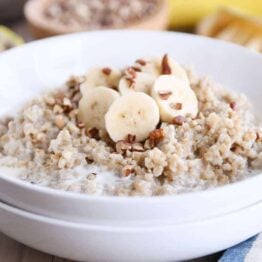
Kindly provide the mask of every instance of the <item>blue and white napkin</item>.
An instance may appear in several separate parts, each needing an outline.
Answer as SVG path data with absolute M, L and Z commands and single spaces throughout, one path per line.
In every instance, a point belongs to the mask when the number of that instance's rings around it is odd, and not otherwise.
M 262 262 L 262 232 L 261 234 L 251 238 L 242 243 L 239 244 L 227 250 L 220 259 L 219 262 Z

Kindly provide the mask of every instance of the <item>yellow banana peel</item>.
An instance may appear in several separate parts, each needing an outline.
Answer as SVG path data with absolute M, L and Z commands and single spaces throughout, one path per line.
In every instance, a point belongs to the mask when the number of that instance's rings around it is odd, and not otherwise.
M 17 46 L 23 44 L 24 42 L 23 38 L 21 37 L 17 34 L 8 28 L 4 26 L 0 25 L 0 52 L 6 49 L 5 47 L 5 43 L 9 42 L 11 46 Z
M 262 17 L 262 0 L 168 0 L 170 7 L 170 27 L 174 28 L 181 27 L 191 27 L 195 25 L 202 19 L 206 16 L 211 14 L 218 10 L 219 8 L 224 7 L 231 7 L 242 10 L 247 14 L 251 15 L 260 16 Z

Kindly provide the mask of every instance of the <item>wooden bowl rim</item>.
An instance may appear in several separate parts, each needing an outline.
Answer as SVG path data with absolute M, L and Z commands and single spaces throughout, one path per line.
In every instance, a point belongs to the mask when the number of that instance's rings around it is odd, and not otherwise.
M 47 4 L 54 0 L 29 0 L 24 7 L 24 14 L 28 22 L 34 26 L 34 27 L 38 27 L 54 34 L 62 34 L 83 31 L 87 31 L 91 29 L 86 28 L 72 27 L 74 26 L 69 27 L 61 24 L 51 22 L 43 16 L 42 10 Z M 156 19 L 161 15 L 166 17 L 166 21 L 168 16 L 168 4 L 167 0 L 158 0 L 158 5 L 155 11 L 149 15 L 145 16 L 141 20 L 126 24 L 126 26 L 122 27 L 117 27 L 113 28 L 114 29 L 132 28 L 139 27 L 140 24 L 148 24 Z M 101 28 L 97 30 L 113 29 L 112 28 Z

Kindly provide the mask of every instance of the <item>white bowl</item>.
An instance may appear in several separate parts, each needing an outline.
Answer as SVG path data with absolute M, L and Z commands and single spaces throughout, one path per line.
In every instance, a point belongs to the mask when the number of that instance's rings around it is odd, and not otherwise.
M 61 85 L 71 74 L 83 73 L 90 67 L 100 65 L 124 66 L 139 57 L 160 55 L 167 52 L 183 64 L 192 64 L 201 75 L 210 75 L 217 81 L 232 89 L 246 93 L 252 101 L 257 112 L 262 112 L 261 93 L 262 75 L 260 71 L 262 67 L 262 56 L 238 46 L 207 38 L 184 34 L 163 32 L 123 31 L 100 32 L 82 33 L 52 38 L 32 43 L 4 53 L 0 57 L 0 93 L 1 99 L 0 116 L 20 105 L 43 90 Z M 105 224 L 109 226 L 113 224 L 133 226 L 142 225 L 159 225 L 165 223 L 178 223 L 198 220 L 228 213 L 253 204 L 262 199 L 261 187 L 262 183 L 262 175 L 257 175 L 237 183 L 212 190 L 175 196 L 144 198 L 107 197 L 89 196 L 58 191 L 29 184 L 19 181 L 1 173 L 0 178 L 0 200 L 32 212 L 52 217 L 72 221 L 79 221 L 91 224 Z
M 260 202 L 241 210 L 211 219 L 187 223 L 162 225 L 154 227 L 144 226 L 131 227 L 121 226 L 100 226 L 85 224 L 66 222 L 37 215 L 0 203 L 0 231 L 13 238 L 33 248 L 58 256 L 80 261 L 106 261 L 110 262 L 125 261 L 179 261 L 207 255 L 219 251 L 236 244 L 248 238 L 262 230 L 262 202 Z

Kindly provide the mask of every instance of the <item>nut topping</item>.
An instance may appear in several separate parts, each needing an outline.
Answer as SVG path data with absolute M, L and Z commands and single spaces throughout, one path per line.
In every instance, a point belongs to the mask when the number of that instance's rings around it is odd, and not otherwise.
M 110 75 L 112 71 L 109 67 L 106 67 L 102 69 L 102 72 L 106 75 Z
M 134 168 L 133 167 L 128 165 L 129 166 L 126 166 L 123 168 L 121 173 L 123 177 L 126 177 L 133 173 L 134 173 Z
M 181 110 L 182 108 L 182 103 L 171 103 L 170 106 L 172 109 L 177 110 Z
M 129 67 L 126 71 L 127 74 L 132 78 L 136 78 L 137 74 L 135 70 L 131 67 Z
M 127 77 L 126 76 L 126 81 L 127 81 L 130 88 L 132 88 L 135 83 L 135 80 L 131 78 Z
M 140 64 L 141 66 L 145 66 L 146 65 L 146 61 L 143 60 L 143 59 L 140 59 L 136 60 L 136 63 Z
M 141 69 L 137 67 L 133 66 L 131 67 L 134 71 L 139 72 L 141 72 Z
M 116 150 L 117 153 L 122 154 L 126 153 L 127 150 L 131 150 L 132 148 L 131 144 L 123 140 L 121 140 L 117 142 L 115 146 Z
M 162 65 L 161 63 L 162 67 L 162 74 L 172 74 L 172 71 L 170 65 L 169 66 L 168 56 L 169 55 L 165 54 L 162 60 Z
M 236 102 L 233 101 L 232 103 L 231 101 L 229 105 L 232 110 L 236 110 L 237 106 Z
M 172 92 L 170 91 L 159 91 L 158 94 L 162 100 L 167 100 L 172 94 Z
M 156 146 L 164 137 L 164 130 L 161 128 L 157 129 L 156 129 L 149 134 L 149 140 L 151 145 Z
M 90 128 L 86 130 L 86 134 L 90 137 L 93 138 L 98 139 L 98 129 L 96 128 Z
M 173 124 L 181 126 L 181 124 L 182 126 L 185 121 L 186 121 L 185 117 L 182 116 L 178 116 L 173 119 Z
M 127 142 L 130 143 L 134 143 L 136 139 L 136 136 L 131 134 L 128 134 L 127 138 Z

